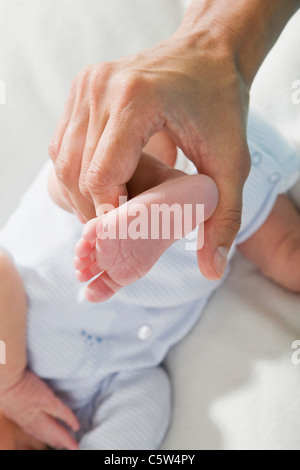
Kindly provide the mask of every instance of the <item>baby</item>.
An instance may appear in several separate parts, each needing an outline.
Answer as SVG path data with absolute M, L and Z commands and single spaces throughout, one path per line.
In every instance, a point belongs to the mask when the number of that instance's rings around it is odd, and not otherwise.
M 55 448 L 116 450 L 155 449 L 160 446 L 170 422 L 171 410 L 171 392 L 169 380 L 161 365 L 169 349 L 184 337 L 197 322 L 210 297 L 223 281 L 206 280 L 198 270 L 196 251 L 188 249 L 184 219 L 170 218 L 170 238 L 130 238 L 127 232 L 128 218 L 133 205 L 151 210 L 154 204 L 204 205 L 205 221 L 211 216 L 218 204 L 218 193 L 214 182 L 205 175 L 197 175 L 194 167 L 180 156 L 191 176 L 145 153 L 128 189 L 131 199 L 118 209 L 87 223 L 80 241 L 82 226 L 70 211 L 52 174 L 49 185 L 50 197 L 47 188 L 50 165 L 44 168 L 0 234 L 0 244 L 3 249 L 0 253 L 0 339 L 6 343 L 7 364 L 0 366 L 0 407 L 4 416 L 0 422 L 0 436 L 15 423 L 27 434 Z M 268 123 L 252 112 L 248 123 L 248 139 L 252 160 L 252 169 L 244 190 L 244 205 L 241 229 L 229 255 L 229 261 L 237 248 L 260 268 L 264 274 L 288 289 L 300 293 L 300 214 L 285 194 L 298 179 L 300 164 L 297 154 Z M 125 236 L 121 239 L 104 237 L 106 228 L 117 226 Z M 163 147 L 154 140 L 147 150 L 164 159 Z M 84 291 L 74 277 L 73 258 L 76 244 L 75 270 L 79 282 L 90 282 Z M 203 221 L 192 211 L 190 231 Z M 175 243 L 175 234 L 179 224 L 183 238 Z

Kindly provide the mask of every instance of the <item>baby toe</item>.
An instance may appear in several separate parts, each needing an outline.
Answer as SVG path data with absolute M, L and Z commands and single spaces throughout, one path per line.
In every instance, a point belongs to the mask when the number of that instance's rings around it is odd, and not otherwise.
M 88 301 L 92 303 L 99 303 L 107 300 L 111 298 L 121 287 L 117 285 L 109 277 L 105 271 L 102 275 L 101 275 L 85 288 L 85 296 Z
M 88 241 L 82 238 L 81 238 L 77 245 L 75 249 L 75 255 L 79 258 L 86 258 L 91 255 L 92 250 L 94 249 L 95 245 Z
M 92 278 L 101 273 L 101 271 L 97 265 L 95 264 L 97 263 L 92 263 L 89 267 L 83 270 L 77 270 L 75 273 L 76 277 L 78 281 L 84 283 L 90 281 Z
M 94 250 L 93 250 L 90 255 L 84 258 L 79 258 L 77 255 L 74 259 L 73 263 L 75 270 L 80 271 L 84 270 L 90 266 L 94 261 L 95 263 L 95 254 Z

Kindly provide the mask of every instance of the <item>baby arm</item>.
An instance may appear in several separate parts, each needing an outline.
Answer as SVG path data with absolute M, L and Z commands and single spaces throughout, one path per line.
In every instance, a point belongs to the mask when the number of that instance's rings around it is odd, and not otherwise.
M 246 257 L 259 267 L 264 275 L 286 288 L 295 292 L 300 293 L 300 215 L 297 209 L 287 196 L 280 195 L 268 219 L 263 225 L 250 239 L 243 243 L 238 247 L 245 257 Z
M 7 364 L 0 367 L 0 391 L 8 389 L 20 380 L 26 367 L 26 298 L 22 281 L 10 258 L 5 253 L 0 251 L 0 336 L 6 347 Z
M 65 428 L 55 420 L 59 419 L 64 422 L 74 430 L 78 430 L 78 421 L 71 411 L 57 398 L 44 382 L 32 373 L 26 370 L 27 359 L 26 350 L 26 338 L 27 306 L 26 297 L 22 280 L 12 261 L 5 253 L 0 251 L 0 336 L 6 347 L 6 364 L 0 366 L 0 409 L 4 415 L 19 426 L 25 432 L 38 440 L 57 448 L 77 449 L 77 443 Z M 5 422 L 1 418 L 0 427 Z M 5 432 L 0 429 L 0 435 Z

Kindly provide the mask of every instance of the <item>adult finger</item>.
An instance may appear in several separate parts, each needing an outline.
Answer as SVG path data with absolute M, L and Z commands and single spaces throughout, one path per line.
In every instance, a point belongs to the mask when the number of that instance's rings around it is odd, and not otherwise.
M 126 185 L 133 175 L 137 167 L 143 148 L 149 140 L 151 136 L 163 128 L 163 121 L 159 118 L 156 122 L 140 109 L 128 111 L 124 115 L 122 112 L 111 115 L 99 143 L 86 177 L 87 186 L 93 198 L 95 204 L 97 217 L 102 215 L 101 205 L 110 204 L 115 207 L 119 207 L 119 198 L 127 195 Z
M 59 182 L 68 194 L 69 198 L 72 202 L 72 206 L 76 208 L 82 215 L 90 205 L 84 196 L 80 192 L 78 184 L 80 175 L 82 155 L 85 143 L 86 135 L 88 127 L 89 118 L 88 109 L 82 111 L 80 120 L 71 120 L 68 127 L 65 132 L 63 140 L 61 145 L 60 150 L 55 162 L 55 169 Z
M 91 108 L 89 124 L 86 137 L 82 158 L 79 180 L 79 184 L 80 198 L 84 197 L 86 201 L 90 201 L 93 203 L 85 206 L 81 211 L 88 221 L 92 219 L 96 216 L 95 208 L 92 196 L 88 188 L 86 178 L 88 172 L 96 150 L 108 120 L 108 116 L 106 111 L 93 108 Z M 80 207 L 80 200 L 74 199 L 76 207 Z
M 77 81 L 75 80 L 72 85 L 70 93 L 60 118 L 56 126 L 56 128 L 50 144 L 49 143 L 48 152 L 50 157 L 55 164 L 55 162 L 59 153 L 65 132 L 69 124 L 72 114 L 74 105 L 76 90 L 76 85 Z

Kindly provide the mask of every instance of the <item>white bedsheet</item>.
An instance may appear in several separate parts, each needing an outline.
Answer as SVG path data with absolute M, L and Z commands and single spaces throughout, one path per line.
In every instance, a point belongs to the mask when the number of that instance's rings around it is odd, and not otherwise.
M 300 338 L 299 296 L 287 292 L 263 278 L 254 266 L 237 255 L 230 278 L 213 298 L 200 322 L 190 335 L 170 353 L 167 363 L 174 383 L 174 420 L 163 447 L 167 449 L 204 449 L 289 448 L 300 449 L 300 366 L 291 364 L 292 341 Z M 47 146 L 67 94 L 72 79 L 87 63 L 109 60 L 140 50 L 170 35 L 179 23 L 188 0 L 25 0 L 0 0 L 0 79 L 6 84 L 6 104 L 0 106 L 0 227 L 14 208 L 23 192 L 47 157 Z M 300 79 L 300 13 L 289 26 L 259 75 L 253 88 L 252 100 L 287 136 L 300 144 L 300 105 L 292 104 L 292 82 Z M 300 203 L 300 184 L 293 193 Z

